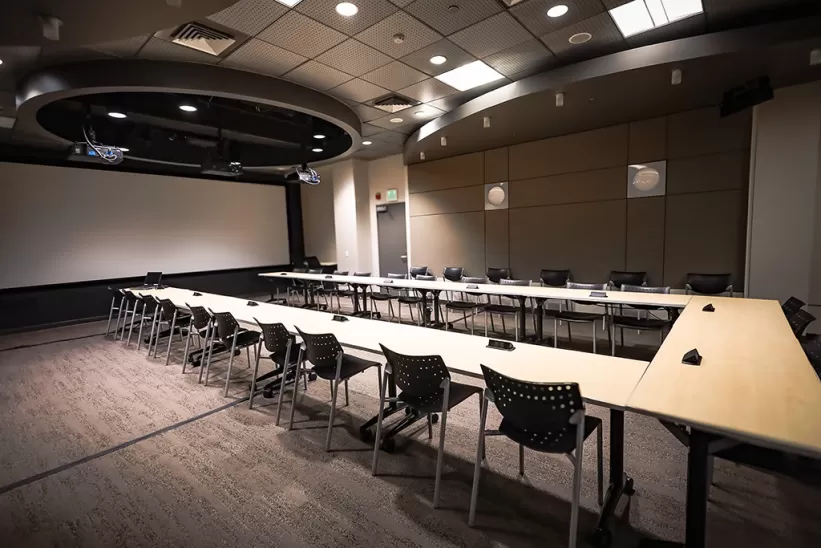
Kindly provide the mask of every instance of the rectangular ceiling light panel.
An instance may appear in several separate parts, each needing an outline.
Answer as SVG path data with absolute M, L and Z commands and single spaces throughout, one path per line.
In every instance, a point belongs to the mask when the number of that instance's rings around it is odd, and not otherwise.
M 485 84 L 503 78 L 503 76 L 482 61 L 475 61 L 444 73 L 435 77 L 436 79 L 460 91 L 465 91 Z
M 634 0 L 608 11 L 625 38 L 636 35 L 703 12 L 702 0 Z
M 298 4 L 302 0 L 276 0 L 280 3 L 284 5 L 289 7 L 293 7 Z

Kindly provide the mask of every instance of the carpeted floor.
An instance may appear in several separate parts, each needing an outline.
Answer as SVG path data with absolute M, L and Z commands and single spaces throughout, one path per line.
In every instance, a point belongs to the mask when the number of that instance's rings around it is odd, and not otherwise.
M 394 455 L 381 454 L 379 476 L 370 476 L 372 448 L 358 439 L 358 426 L 377 411 L 376 372 L 367 372 L 351 381 L 350 405 L 339 412 L 330 454 L 323 451 L 330 395 L 327 383 L 314 381 L 298 399 L 294 431 L 274 426 L 275 402 L 258 397 L 252 410 L 247 409 L 248 377 L 244 353 L 234 373 L 229 398 L 223 399 L 225 362 L 214 363 L 209 387 L 197 383 L 198 369 L 181 374 L 182 344 L 176 344 L 169 365 L 101 335 L 105 322 L 0 337 L 0 543 L 4 546 L 426 546 L 565 546 L 567 536 L 572 467 L 565 457 L 526 453 L 526 481 L 517 481 L 517 446 L 501 438 L 488 440 L 488 467 L 482 478 L 476 529 L 466 526 L 478 424 L 477 401 L 467 401 L 449 415 L 441 510 L 431 508 L 438 425 L 430 442 L 424 425 Z M 709 546 L 801 547 L 821 545 L 821 489 L 718 460 L 708 509 Z M 628 413 L 626 420 L 626 470 L 635 478 L 637 490 L 617 529 L 616 546 L 635 546 L 641 538 L 683 539 L 686 451 L 657 421 Z M 589 439 L 584 458 L 582 537 L 592 529 L 596 520 L 595 440 Z M 644 352 L 658 340 L 654 335 L 627 335 L 634 352 Z M 589 413 L 607 419 L 607 410 L 589 405 Z M 574 343 L 589 350 L 589 339 L 579 339 L 574 328 Z M 500 416 L 492 411 L 487 423 L 497 425 Z M 605 419 L 605 463 L 607 467 L 607 427 Z

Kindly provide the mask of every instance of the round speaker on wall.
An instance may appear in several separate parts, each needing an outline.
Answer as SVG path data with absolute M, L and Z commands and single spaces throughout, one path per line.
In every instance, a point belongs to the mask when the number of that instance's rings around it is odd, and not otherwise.
M 487 195 L 487 199 L 489 203 L 495 206 L 499 206 L 504 202 L 506 194 L 504 189 L 500 186 L 494 186 L 489 190 Z

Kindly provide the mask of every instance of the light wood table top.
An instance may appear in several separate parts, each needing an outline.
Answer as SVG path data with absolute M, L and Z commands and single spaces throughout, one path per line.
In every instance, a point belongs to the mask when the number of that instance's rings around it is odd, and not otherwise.
M 305 280 L 319 282 L 331 282 L 396 288 L 421 289 L 432 291 L 446 291 L 475 293 L 494 295 L 562 300 L 570 300 L 602 304 L 618 304 L 684 308 L 693 296 L 680 294 L 663 294 L 616 291 L 606 291 L 607 297 L 591 297 L 591 292 L 586 290 L 533 286 L 506 286 L 495 284 L 468 284 L 443 280 L 427 281 L 405 279 L 388 280 L 384 278 L 286 272 L 261 273 L 262 277 Z M 477 289 L 469 289 L 468 285 L 476 285 Z
M 734 298 L 700 297 L 695 297 L 681 315 L 629 400 L 628 409 L 758 445 L 821 458 L 821 384 L 776 301 Z M 703 358 L 701 366 L 682 365 L 683 354 L 696 347 Z M 701 310 L 709 302 L 717 309 L 711 313 Z
M 351 317 L 345 322 L 334 322 L 330 313 L 264 303 L 248 307 L 248 300 L 205 293 L 195 297 L 192 291 L 168 287 L 161 290 L 135 290 L 135 293 L 170 299 L 178 307 L 203 306 L 215 312 L 230 312 L 246 327 L 255 328 L 254 317 L 264 323 L 282 322 L 293 334 L 295 325 L 310 333 L 333 333 L 342 345 L 381 354 L 380 343 L 397 352 L 413 355 L 441 355 L 451 372 L 482 378 L 480 364 L 484 364 L 510 377 L 533 382 L 578 382 L 584 401 L 622 410 L 647 366 L 647 362 L 518 343 L 512 352 L 486 348 L 487 338 L 408 325 Z

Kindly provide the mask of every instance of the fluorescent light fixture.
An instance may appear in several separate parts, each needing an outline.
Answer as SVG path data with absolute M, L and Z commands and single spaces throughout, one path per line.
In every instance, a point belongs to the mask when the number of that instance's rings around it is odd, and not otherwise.
M 303 0 L 277 0 L 277 2 L 289 7 L 293 7 L 302 1 Z
M 325 137 L 325 135 L 321 134 L 317 134 L 313 135 L 313 138 L 318 139 L 324 139 Z
M 314 148 L 311 150 L 315 153 L 318 153 L 323 152 L 323 149 L 321 148 Z
M 109 112 L 108 113 L 108 117 L 109 116 L 116 119 L 124 119 L 127 117 L 124 113 L 116 111 L 111 111 Z
M 372 141 L 368 140 L 366 140 L 361 143 L 365 146 L 370 146 L 372 143 Z
M 196 107 L 192 105 L 184 104 L 179 106 L 180 110 L 187 112 L 195 112 L 199 109 Z
M 439 65 L 444 64 L 447 60 L 448 59 L 444 56 L 440 55 L 437 55 L 430 58 L 430 63 L 431 63 L 435 65 Z
M 482 61 L 475 61 L 444 73 L 435 77 L 436 79 L 460 91 L 465 91 L 503 78 L 503 76 Z
M 703 12 L 702 0 L 635 0 L 608 11 L 625 38 L 645 32 Z
M 566 5 L 562 4 L 558 4 L 550 8 L 547 12 L 548 17 L 555 18 L 561 17 L 567 13 L 569 9 Z
M 337 4 L 336 9 L 337 13 L 345 17 L 349 17 L 355 15 L 359 10 L 357 6 L 352 3 L 348 2 L 344 2 Z
M 399 117 L 396 117 L 391 119 L 390 118 L 390 122 L 395 123 L 402 123 L 403 121 L 403 119 Z

